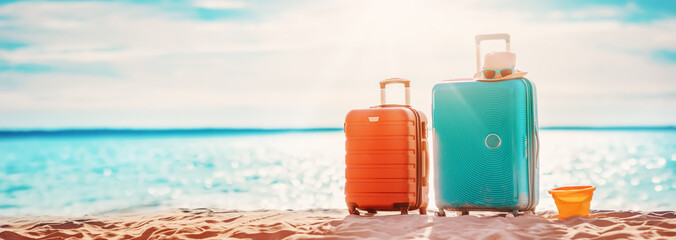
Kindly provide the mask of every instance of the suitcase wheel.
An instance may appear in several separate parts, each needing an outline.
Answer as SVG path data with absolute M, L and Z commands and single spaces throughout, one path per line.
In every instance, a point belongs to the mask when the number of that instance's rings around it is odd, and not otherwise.
M 445 211 L 442 209 L 438 209 L 440 210 L 436 212 L 436 216 L 441 217 L 446 217 Z
M 426 208 L 420 208 L 419 210 L 419 214 L 422 215 L 426 215 L 427 213 L 427 212 Z
M 377 212 L 377 210 L 373 209 L 367 209 L 367 212 L 372 214 L 376 214 Z
M 347 203 L 348 209 L 349 214 L 352 215 L 360 215 L 360 212 L 356 209 L 358 204 L 350 202 L 352 203 Z
M 400 209 L 401 213 L 401 215 L 406 215 L 408 214 L 408 210 L 410 205 L 410 203 L 395 203 L 394 205 L 394 209 Z
M 402 207 L 401 210 L 401 215 L 408 215 L 408 208 L 406 207 L 407 208 Z
M 469 215 L 469 211 L 458 211 L 457 214 L 459 216 Z

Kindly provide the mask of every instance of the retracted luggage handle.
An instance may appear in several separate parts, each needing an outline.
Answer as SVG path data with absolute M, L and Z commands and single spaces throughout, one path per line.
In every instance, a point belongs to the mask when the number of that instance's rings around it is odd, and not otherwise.
M 510 35 L 506 33 L 497 33 L 493 34 L 486 34 L 476 35 L 475 38 L 476 46 L 477 72 L 481 71 L 481 62 L 480 49 L 480 45 L 481 41 L 490 40 L 502 40 L 504 39 L 506 43 L 506 51 L 509 52 L 510 50 Z
M 405 79 L 399 78 L 391 78 L 384 80 L 380 81 L 381 103 L 381 105 L 386 105 L 386 86 L 389 84 L 401 83 L 404 84 L 405 88 L 405 105 L 410 105 L 410 81 Z

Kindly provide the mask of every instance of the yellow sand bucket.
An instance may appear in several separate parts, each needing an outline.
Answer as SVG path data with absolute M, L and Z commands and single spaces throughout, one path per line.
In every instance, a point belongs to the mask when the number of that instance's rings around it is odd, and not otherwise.
M 561 187 L 553 189 L 548 191 L 553 197 L 559 212 L 559 218 L 562 219 L 571 216 L 577 215 L 584 216 L 588 217 L 590 209 L 590 202 L 592 198 L 595 187 L 593 186 L 569 186 L 567 187 Z

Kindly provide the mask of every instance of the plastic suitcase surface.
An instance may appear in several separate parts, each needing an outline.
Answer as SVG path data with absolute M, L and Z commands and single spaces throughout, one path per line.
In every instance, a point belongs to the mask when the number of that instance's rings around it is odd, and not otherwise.
M 433 90 L 433 119 L 436 197 L 436 204 L 443 216 L 443 209 L 462 211 L 464 215 L 471 210 L 508 211 L 533 211 L 538 202 L 539 180 L 538 171 L 536 90 L 528 79 L 513 79 L 494 82 L 483 82 L 470 80 L 438 83 Z
M 373 108 L 352 110 L 347 114 L 345 122 L 346 148 L 346 171 L 345 200 L 350 214 L 359 214 L 358 208 L 373 213 L 379 210 L 392 210 L 407 214 L 409 210 L 419 210 L 421 214 L 426 214 L 428 200 L 428 158 L 426 134 L 427 119 L 424 114 L 410 107 L 409 102 L 409 81 L 402 79 L 389 79 L 380 82 L 382 104 Z M 392 83 L 404 83 L 406 88 L 406 105 L 385 105 L 385 86 Z

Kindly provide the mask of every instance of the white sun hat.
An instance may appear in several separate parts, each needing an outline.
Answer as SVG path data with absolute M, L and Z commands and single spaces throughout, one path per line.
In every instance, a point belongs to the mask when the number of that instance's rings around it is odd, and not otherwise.
M 476 36 L 477 52 L 477 72 L 473 77 L 474 80 L 481 81 L 497 81 L 521 78 L 526 75 L 526 72 L 522 72 L 515 69 L 516 55 L 512 52 L 510 52 L 510 40 L 509 34 L 501 33 L 499 34 L 485 34 Z M 494 39 L 504 39 L 506 43 L 506 51 L 494 52 L 485 55 L 483 65 L 480 69 L 480 47 L 479 43 L 484 40 L 492 40 Z

